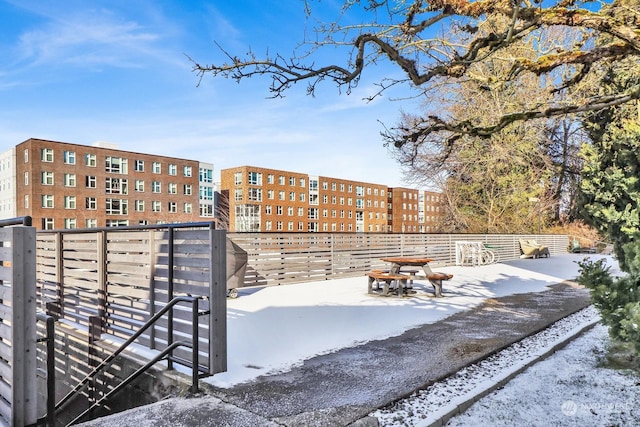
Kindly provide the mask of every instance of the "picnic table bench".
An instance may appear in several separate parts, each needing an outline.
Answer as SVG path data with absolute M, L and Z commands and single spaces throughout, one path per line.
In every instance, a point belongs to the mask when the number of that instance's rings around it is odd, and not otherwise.
M 443 281 L 451 279 L 453 275 L 445 273 L 432 271 L 428 264 L 434 259 L 418 257 L 390 257 L 388 258 L 382 258 L 382 261 L 391 263 L 390 274 L 399 274 L 402 267 L 422 267 L 426 277 L 434 288 L 435 297 L 442 297 L 442 287 Z
M 387 296 L 392 288 L 396 294 L 401 296 L 405 294 L 408 288 L 407 283 L 410 278 L 409 276 L 400 274 L 394 274 L 379 270 L 374 270 L 365 273 L 368 277 L 368 293 L 370 294 L 374 293 L 373 285 L 375 282 L 376 286 L 375 291 L 380 291 L 380 282 L 383 282 L 382 295 Z

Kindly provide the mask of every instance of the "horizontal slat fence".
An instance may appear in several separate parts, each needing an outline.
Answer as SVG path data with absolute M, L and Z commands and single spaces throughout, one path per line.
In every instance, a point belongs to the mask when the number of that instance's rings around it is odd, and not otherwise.
M 381 258 L 397 256 L 416 256 L 434 258 L 433 266 L 455 265 L 455 241 L 480 241 L 491 247 L 502 261 L 515 259 L 520 256 L 519 239 L 532 239 L 543 245 L 548 246 L 552 255 L 566 253 L 569 243 L 568 236 L 563 235 L 433 234 L 361 234 L 304 233 L 229 233 L 227 237 L 248 253 L 248 266 L 244 282 L 244 286 L 261 286 L 324 280 L 335 278 L 358 276 L 373 268 L 387 268 L 388 266 Z
M 37 263 L 36 273 L 39 299 L 42 305 L 55 315 L 87 328 L 98 322 L 102 332 L 125 340 L 142 328 L 145 322 L 167 305 L 173 297 L 182 296 L 200 297 L 199 311 L 204 314 L 199 317 L 199 367 L 201 372 L 209 375 L 226 370 L 226 282 L 225 263 L 226 232 L 214 229 L 211 223 L 204 226 L 171 226 L 142 229 L 137 227 L 39 232 L 37 238 Z M 192 318 L 190 305 L 177 304 L 171 316 L 163 317 L 150 329 L 139 337 L 136 343 L 157 350 L 162 350 L 176 340 L 191 341 Z M 180 347 L 173 351 L 173 357 L 189 362 L 192 350 Z

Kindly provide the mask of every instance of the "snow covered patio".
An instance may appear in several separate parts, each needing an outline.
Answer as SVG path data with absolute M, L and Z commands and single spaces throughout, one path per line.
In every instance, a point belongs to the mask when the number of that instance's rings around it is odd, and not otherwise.
M 593 322 L 589 317 L 589 292 L 566 280 L 576 278 L 583 255 L 564 254 L 545 259 L 527 259 L 480 267 L 457 267 L 435 268 L 456 275 L 444 288 L 445 298 L 434 299 L 431 286 L 419 279 L 415 285 L 416 295 L 411 297 L 385 297 L 368 295 L 366 277 L 255 289 L 243 289 L 238 299 L 228 301 L 229 371 L 204 380 L 211 385 L 204 396 L 170 399 L 87 423 L 95 427 L 170 425 L 190 427 L 205 425 L 320 427 L 356 425 L 440 425 L 450 414 L 468 406 L 464 402 L 475 399 L 478 390 L 500 384 L 502 378 L 528 362 L 526 357 L 536 358 Z M 566 395 L 549 402 L 565 421 L 592 418 L 581 407 L 592 402 L 593 398 Z M 409 398 L 431 388 L 444 390 L 445 401 L 438 404 L 430 397 L 425 400 Z M 525 341 L 530 343 L 525 351 L 527 356 L 501 356 L 521 347 Z M 563 413 L 574 409 L 573 402 L 578 405 L 575 418 L 570 419 Z M 505 409 L 500 412 L 506 420 L 514 420 L 514 416 Z M 469 390 L 463 392 L 456 384 L 460 377 Z M 477 384 L 469 376 L 471 371 L 480 373 Z M 469 368 L 485 361 L 489 364 L 479 369 Z M 474 416 L 469 425 L 484 424 Z M 590 367 L 567 368 L 579 372 Z M 533 421 L 525 412 L 522 419 Z M 611 259 L 612 271 L 618 266 Z M 517 390 L 510 396 L 523 394 Z
M 418 278 L 413 286 L 416 293 L 409 297 L 384 297 L 367 294 L 367 280 L 366 276 L 324 281 L 259 288 L 239 289 L 239 299 L 228 299 L 228 371 L 204 380 L 217 387 L 229 387 L 249 381 L 259 376 L 287 371 L 313 357 L 367 342 L 397 336 L 410 329 L 439 321 L 455 313 L 478 306 L 488 299 L 523 293 L 542 292 L 550 286 L 575 278 L 580 270 L 577 261 L 584 259 L 586 255 L 564 254 L 543 259 L 521 259 L 486 266 L 433 268 L 455 276 L 443 286 L 444 298 L 433 298 L 433 288 L 427 280 Z M 617 270 L 617 263 L 608 256 L 613 271 Z M 587 255 L 593 260 L 605 256 Z

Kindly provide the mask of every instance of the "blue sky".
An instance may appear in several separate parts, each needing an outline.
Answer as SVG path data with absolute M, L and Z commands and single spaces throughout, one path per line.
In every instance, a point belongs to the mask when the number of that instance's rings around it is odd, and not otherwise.
M 213 1 L 131 0 L 0 0 L 0 151 L 4 151 L 31 137 L 89 145 L 97 141 L 117 143 L 120 149 L 200 160 L 214 164 L 215 170 L 242 165 L 251 165 L 398 186 L 413 186 L 403 181 L 400 166 L 392 159 L 379 134 L 383 129 L 380 120 L 389 126 L 395 124 L 401 109 L 412 111 L 416 105 L 382 98 L 368 104 L 361 99 L 375 90 L 376 75 L 392 69 L 384 66 L 368 71 L 358 89 L 346 96 L 328 81 L 321 85 L 316 97 L 307 96 L 304 84 L 287 91 L 285 99 L 268 99 L 269 78 L 253 78 L 240 84 L 230 80 L 205 76 L 200 85 L 187 55 L 200 63 L 220 63 L 225 59 L 214 43 L 239 56 L 251 49 L 258 54 L 279 52 L 288 56 L 313 25 L 305 20 L 302 0 L 259 1 L 255 0 Z M 338 14 L 341 0 L 313 2 L 321 18 L 328 19 Z

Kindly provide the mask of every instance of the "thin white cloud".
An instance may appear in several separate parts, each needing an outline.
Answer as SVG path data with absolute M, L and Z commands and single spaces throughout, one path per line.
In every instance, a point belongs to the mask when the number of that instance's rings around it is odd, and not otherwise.
M 137 65 L 136 55 L 150 50 L 152 43 L 158 41 L 160 36 L 144 29 L 139 25 L 133 22 L 115 22 L 109 19 L 108 15 L 70 17 L 24 33 L 20 38 L 18 48 L 22 54 L 23 59 L 34 65 L 51 64 L 81 64 L 85 66 L 106 65 L 118 67 L 129 67 Z
M 175 24 L 163 16 L 160 10 L 152 7 L 136 7 L 132 4 L 126 17 L 119 11 L 109 8 L 109 4 L 103 7 L 54 7 L 46 2 L 41 3 L 27 3 L 27 5 L 15 4 L 33 16 L 31 27 L 26 27 L 18 37 L 14 49 L 13 67 L 40 67 L 45 66 L 55 68 L 70 66 L 78 68 L 133 68 L 148 67 L 150 62 L 172 63 L 177 66 L 185 66 L 185 62 L 181 49 L 171 50 L 170 45 L 176 34 Z

